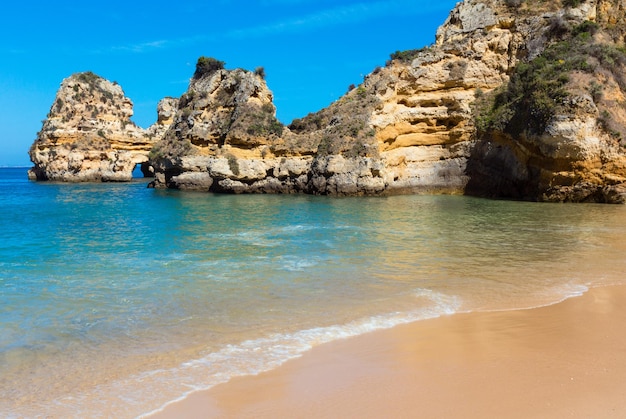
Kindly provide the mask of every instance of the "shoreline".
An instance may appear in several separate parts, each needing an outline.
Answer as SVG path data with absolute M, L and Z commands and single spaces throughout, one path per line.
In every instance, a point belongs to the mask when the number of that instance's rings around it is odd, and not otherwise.
M 264 417 L 412 417 L 419 413 L 420 417 L 549 417 L 562 416 L 583 417 L 622 417 L 626 412 L 626 333 L 626 285 L 592 288 L 583 295 L 547 306 L 519 310 L 461 313 L 402 325 L 324 344 L 272 370 L 253 376 L 238 377 L 210 389 L 193 393 L 179 401 L 173 402 L 147 417 L 154 419 L 176 418 Z

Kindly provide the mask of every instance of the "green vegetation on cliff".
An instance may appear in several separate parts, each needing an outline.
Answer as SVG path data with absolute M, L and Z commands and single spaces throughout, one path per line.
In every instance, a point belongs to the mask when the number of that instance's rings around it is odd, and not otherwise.
M 386 64 L 388 67 L 394 61 L 398 61 L 404 63 L 410 63 L 422 53 L 431 47 L 427 47 L 422 48 L 418 49 L 413 49 L 401 51 L 396 51 L 390 54 L 390 57 Z
M 341 98 L 326 108 L 314 113 L 309 114 L 303 118 L 294 120 L 288 127 L 291 131 L 302 136 L 309 136 L 316 139 L 317 144 L 316 151 L 317 156 L 325 156 L 335 154 L 340 154 L 346 157 L 366 156 L 370 157 L 378 154 L 374 130 L 369 124 L 370 117 L 375 108 L 381 105 L 381 101 L 375 94 L 372 87 L 367 87 L 363 84 L 357 87 L 353 87 Z
M 284 125 L 279 121 L 278 121 L 274 115 L 274 106 L 270 104 L 264 104 L 258 112 L 250 112 L 248 124 L 249 125 L 246 131 L 249 135 L 266 136 L 273 134 L 279 137 L 283 134 Z
M 219 70 L 224 69 L 225 63 L 224 61 L 221 61 L 212 57 L 200 56 L 197 61 L 195 72 L 193 76 L 194 79 L 198 79 L 207 74 L 209 74 Z
M 548 123 L 567 103 L 570 93 L 567 87 L 573 72 L 595 73 L 601 70 L 611 73 L 622 89 L 626 89 L 626 77 L 622 68 L 626 63 L 626 50 L 622 47 L 594 41 L 594 36 L 600 29 L 595 22 L 585 22 L 571 29 L 564 21 L 556 19 L 551 24 L 548 34 L 556 40 L 537 57 L 527 62 L 522 62 L 516 66 L 510 77 L 510 81 L 493 94 L 479 98 L 477 105 L 476 125 L 480 132 L 495 130 L 517 135 L 524 133 L 531 134 L 540 134 L 544 132 Z M 590 93 L 597 98 L 602 87 L 596 84 L 589 87 Z
M 99 76 L 90 71 L 86 71 L 88 72 L 84 72 L 76 74 L 75 77 L 79 82 L 82 82 L 93 86 L 94 85 L 99 81 L 103 79 Z

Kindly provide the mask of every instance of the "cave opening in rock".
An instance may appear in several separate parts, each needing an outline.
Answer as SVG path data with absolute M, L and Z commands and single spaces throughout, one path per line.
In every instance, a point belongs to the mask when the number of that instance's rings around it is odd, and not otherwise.
M 134 168 L 132 174 L 133 179 L 150 178 L 154 177 L 154 170 L 152 166 L 147 162 L 137 163 Z

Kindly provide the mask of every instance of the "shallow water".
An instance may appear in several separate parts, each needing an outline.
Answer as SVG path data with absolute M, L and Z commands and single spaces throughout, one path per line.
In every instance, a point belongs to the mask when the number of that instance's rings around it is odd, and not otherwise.
M 459 311 L 508 309 L 549 304 L 598 285 L 623 283 L 626 222 L 626 206 L 544 204 L 485 200 L 454 196 L 404 196 L 380 198 L 340 198 L 260 195 L 246 196 L 201 194 L 147 189 L 144 181 L 122 184 L 64 184 L 28 182 L 24 169 L 0 169 L 0 364 L 0 416 L 7 417 L 137 417 L 198 388 L 206 388 L 235 376 L 267 370 L 320 343 L 402 323 Z

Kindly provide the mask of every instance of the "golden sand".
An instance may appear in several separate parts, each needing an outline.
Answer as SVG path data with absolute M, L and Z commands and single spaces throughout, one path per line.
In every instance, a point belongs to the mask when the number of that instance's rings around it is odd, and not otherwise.
M 152 418 L 359 418 L 531 418 L 626 418 L 626 285 L 593 289 L 584 295 L 549 307 L 515 311 L 459 314 L 415 323 L 322 345 L 274 370 L 256 376 L 242 377 L 172 404 Z

